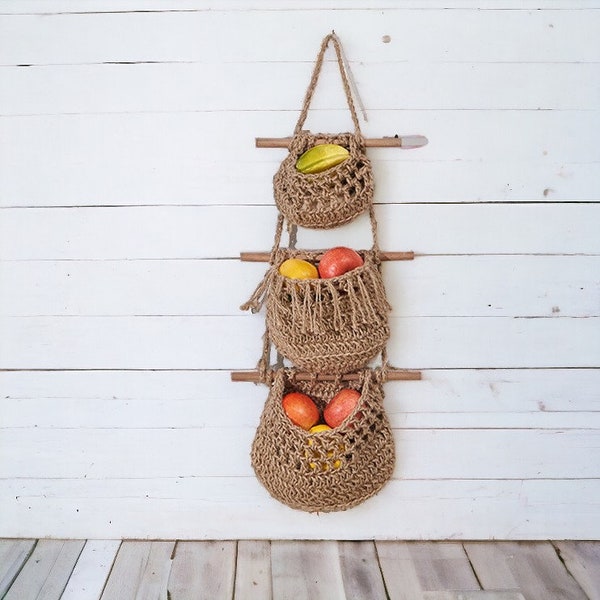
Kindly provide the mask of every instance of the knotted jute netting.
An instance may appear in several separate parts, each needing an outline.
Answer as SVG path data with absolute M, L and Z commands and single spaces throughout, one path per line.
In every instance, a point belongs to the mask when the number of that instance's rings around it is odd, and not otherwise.
M 378 492 L 392 476 L 395 462 L 395 446 L 389 422 L 382 405 L 383 397 L 382 383 L 385 378 L 385 368 L 367 369 L 360 372 L 358 381 L 319 381 L 315 378 L 307 381 L 298 381 L 294 369 L 280 369 L 270 372 L 272 379 L 270 390 L 252 445 L 251 462 L 258 479 L 274 498 L 295 509 L 311 512 L 326 512 L 347 510 L 363 502 Z M 296 390 L 309 395 L 321 410 L 342 387 L 357 389 L 361 394 L 357 405 L 350 415 L 336 428 L 316 433 L 311 433 L 293 424 L 283 410 L 282 401 L 285 394 Z

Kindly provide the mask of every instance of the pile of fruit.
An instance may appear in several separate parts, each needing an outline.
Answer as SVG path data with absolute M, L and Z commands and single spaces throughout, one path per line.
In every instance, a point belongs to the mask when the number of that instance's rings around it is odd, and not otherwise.
M 279 272 L 282 276 L 293 279 L 309 279 L 324 278 L 322 279 L 337 277 L 358 267 L 364 264 L 363 258 L 354 250 L 346 247 L 339 246 L 326 251 L 322 256 L 317 268 L 314 264 L 305 260 L 294 258 L 287 259 L 279 266 Z
M 292 423 L 311 433 L 316 433 L 333 429 L 337 427 L 355 410 L 361 395 L 357 390 L 350 388 L 343 388 L 334 396 L 324 408 L 321 423 L 321 414 L 317 405 L 311 397 L 301 392 L 290 392 L 283 397 L 282 404 L 284 411 Z

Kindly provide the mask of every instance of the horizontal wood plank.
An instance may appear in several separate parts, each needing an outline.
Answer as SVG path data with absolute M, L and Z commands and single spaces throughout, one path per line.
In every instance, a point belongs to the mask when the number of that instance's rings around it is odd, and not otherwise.
M 351 3 L 332 14 L 312 8 L 310 3 L 296 4 L 301 10 L 284 10 L 290 3 L 276 4 L 278 28 L 273 28 L 273 11 L 256 6 L 253 11 L 232 10 L 227 3 L 216 5 L 220 10 L 206 10 L 207 2 L 196 2 L 195 8 L 165 13 L 164 9 L 102 13 L 91 18 L 84 12 L 89 9 L 89 2 L 75 14 L 60 13 L 44 19 L 37 15 L 3 16 L 0 22 L 3 38 L 3 65 L 72 63 L 75 57 L 78 62 L 144 61 L 177 62 L 232 62 L 242 57 L 248 61 L 309 61 L 316 54 L 322 33 L 335 28 L 341 33 L 349 61 L 367 60 L 381 62 L 418 61 L 469 61 L 475 56 L 482 62 L 537 62 L 598 61 L 600 54 L 595 44 L 591 43 L 600 24 L 596 10 L 555 11 L 555 2 L 544 11 L 471 10 L 455 11 L 444 10 L 449 2 L 408 10 L 387 1 L 386 11 L 364 10 L 349 10 Z M 218 34 L 229 29 L 242 32 L 271 30 L 273 34 L 259 43 L 248 43 L 250 35 L 233 36 L 221 43 Z M 304 35 L 291 41 L 289 35 L 290 30 L 302 31 Z M 60 6 L 61 12 L 66 3 L 54 3 L 47 10 Z M 478 42 L 482 36 L 490 43 L 483 46 Z M 539 43 L 529 44 L 525 42 L 535 36 Z M 67 37 L 71 40 L 68 47 L 60 42 Z M 384 42 L 383 31 L 391 38 Z M 430 35 L 420 35 L 425 29 Z
M 5 369 L 237 369 L 246 370 L 254 367 L 261 353 L 261 337 L 264 332 L 264 319 L 260 314 L 236 317 L 39 317 L 0 318 L 3 337 L 0 347 L 0 368 Z M 389 360 L 393 366 L 404 369 L 469 368 L 491 368 L 597 367 L 600 357 L 600 317 L 579 318 L 439 317 L 396 317 L 390 319 L 391 336 L 388 348 Z
M 229 372 L 217 371 L 109 371 L 78 371 L 0 372 L 0 385 L 7 408 L 3 415 L 2 427 L 120 428 L 131 427 L 133 423 L 140 427 L 197 427 L 207 423 L 207 417 L 202 415 L 205 406 L 212 405 L 210 421 L 216 425 L 232 419 L 230 407 L 235 406 L 235 418 L 238 425 L 253 426 L 266 396 L 265 386 L 243 385 L 230 381 Z M 475 370 L 461 369 L 457 370 L 428 370 L 421 381 L 407 382 L 390 382 L 385 385 L 385 409 L 395 419 L 404 414 L 461 415 L 480 415 L 494 421 L 511 414 L 527 419 L 526 414 L 543 413 L 557 413 L 567 418 L 577 412 L 600 412 L 600 369 L 557 369 Z M 43 405 L 52 406 L 52 410 L 45 410 Z
M 166 261 L 154 260 L 126 261 L 0 261 L 0 316 L 39 316 L 212 315 L 240 315 L 240 306 L 265 273 L 267 266 L 263 264 L 243 263 L 235 259 L 225 260 L 207 260 Z M 421 256 L 416 263 L 390 262 L 383 265 L 384 280 L 394 316 L 546 316 L 577 317 L 600 316 L 600 256 Z M 210 285 L 211 293 L 206 293 L 206 285 Z
M 147 207 L 3 209 L 0 224 L 0 253 L 4 260 L 70 260 L 238 258 L 241 250 L 269 250 L 273 242 L 277 214 L 274 206 L 236 207 L 233 219 L 230 206 Z M 379 227 L 379 244 L 382 249 L 394 250 L 401 244 L 402 248 L 425 254 L 600 254 L 600 238 L 597 234 L 596 224 L 600 218 L 600 204 L 579 204 L 566 206 L 559 204 L 500 204 L 432 205 L 384 205 L 375 207 Z M 371 248 L 372 237 L 366 216 L 362 215 L 353 222 L 330 231 L 304 230 L 298 236 L 298 248 L 318 248 L 347 245 L 357 248 Z
M 224 9 L 233 10 L 247 7 L 245 0 L 144 0 L 89 0 L 83 9 L 79 0 L 60 0 L 51 6 L 44 0 L 20 0 L 7 4 L 3 9 L 3 14 L 28 14 L 48 16 L 56 14 L 69 13 L 82 14 L 120 11 L 129 12 L 139 11 L 142 6 L 146 11 L 159 12 L 178 10 L 187 12 L 214 9 Z M 261 9 L 266 9 L 283 13 L 292 10 L 320 9 L 323 5 L 317 0 L 258 0 L 254 6 Z M 473 0 L 412 0 L 407 0 L 402 6 L 408 9 L 438 8 L 448 10 L 466 9 L 473 10 Z M 540 9 L 540 0 L 490 0 L 481 10 L 511 9 L 516 10 Z M 575 3 L 569 0 L 555 0 L 552 5 L 555 9 L 572 9 L 595 8 L 595 0 L 579 0 Z M 378 5 L 382 8 L 397 8 L 397 2 L 393 0 L 380 0 Z M 343 0 L 338 3 L 339 8 L 356 9 L 354 0 Z
M 0 206 L 171 204 L 273 204 L 272 178 L 286 151 L 254 148 L 256 135 L 289 135 L 297 116 L 284 111 L 226 112 L 222 113 L 100 114 L 2 118 L 0 128 L 5 142 L 0 149 L 0 160 L 5 167 L 0 180 Z M 590 201 L 597 200 L 599 149 L 593 133 L 600 128 L 599 111 L 495 111 L 492 119 L 488 111 L 466 110 L 371 110 L 364 131 L 370 135 L 387 136 L 421 133 L 431 138 L 428 146 L 417 150 L 369 149 L 376 182 L 376 202 L 387 202 Z M 347 111 L 311 111 L 309 126 L 316 131 L 345 131 L 349 125 Z M 223 130 L 227 130 L 228 144 L 222 143 Z M 90 144 L 90 140 L 102 140 L 102 144 Z M 37 177 L 28 176 L 34 169 Z
M 4 430 L 2 434 L 0 478 L 123 478 L 251 476 L 249 454 L 255 428 L 237 428 L 232 426 L 191 429 L 100 429 L 92 430 L 62 429 Z M 598 429 L 565 430 L 460 429 L 394 429 L 397 456 L 394 477 L 406 479 L 477 479 L 481 478 L 534 479 L 587 478 L 600 477 L 600 451 L 597 446 Z M 65 448 L 70 448 L 69 461 L 64 460 Z
M 5 86 L 0 111 L 3 115 L 76 114 L 130 112 L 173 112 L 238 110 L 300 110 L 312 69 L 312 63 L 159 63 L 83 65 L 62 65 L 43 67 L 3 67 Z M 390 64 L 362 61 L 353 65 L 353 75 L 360 82 L 362 103 L 374 109 L 597 110 L 597 83 L 600 69 L 596 63 L 427 63 L 402 62 Z M 337 64 L 327 63 L 323 70 L 323 80 L 327 82 L 314 97 L 311 107 L 315 109 L 345 108 L 346 101 L 337 77 Z M 396 87 L 381 84 L 390 78 L 405 82 L 400 95 Z M 277 87 L 263 85 L 263 81 L 279 81 L 283 78 L 288 83 Z M 433 82 L 445 94 L 432 94 L 426 82 Z
M 600 493 L 600 480 L 542 480 L 418 481 L 392 480 L 376 497 L 349 511 L 316 515 L 294 511 L 270 498 L 253 476 L 180 479 L 26 480 L 0 480 L 0 510 L 5 517 L 4 535 L 18 537 L 30 534 L 99 537 L 101 532 L 115 538 L 212 539 L 402 539 L 420 540 L 454 538 L 475 540 L 500 539 L 596 539 L 600 534 L 598 520 L 590 517 L 597 513 L 596 499 Z

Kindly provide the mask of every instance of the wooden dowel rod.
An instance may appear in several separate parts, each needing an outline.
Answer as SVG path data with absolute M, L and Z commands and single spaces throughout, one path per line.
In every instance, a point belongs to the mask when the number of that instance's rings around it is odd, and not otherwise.
M 406 381 L 421 380 L 421 372 L 409 370 L 389 369 L 386 376 L 388 381 Z M 231 372 L 231 380 L 235 382 L 252 382 L 256 383 L 260 382 L 259 371 L 237 371 Z M 335 381 L 337 375 L 319 374 L 316 380 L 323 381 Z M 314 376 L 309 373 L 298 372 L 295 377 L 299 380 L 309 380 Z M 356 373 L 342 375 L 342 380 L 350 381 L 359 379 L 360 375 Z
M 398 252 L 382 252 L 380 254 L 380 259 L 383 261 L 389 261 L 414 260 L 414 251 Z M 269 262 L 270 257 L 270 253 L 266 252 L 241 252 L 240 257 L 241 261 L 248 262 Z
M 428 140 L 425 136 L 419 135 L 411 135 L 407 136 L 400 136 L 376 138 L 365 138 L 365 147 L 382 147 L 393 148 L 412 149 L 422 147 L 428 144 Z M 288 148 L 292 139 L 292 137 L 274 138 L 256 137 L 255 142 L 257 148 Z M 320 142 L 318 139 L 316 143 Z

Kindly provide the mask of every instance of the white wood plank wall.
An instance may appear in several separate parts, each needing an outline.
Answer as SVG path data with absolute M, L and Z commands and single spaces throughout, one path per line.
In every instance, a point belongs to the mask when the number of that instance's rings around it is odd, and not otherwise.
M 335 2 L 304 0 L 222 1 L 3 0 L 0 13 L 0 537 L 150 538 L 183 539 L 227 538 L 586 539 L 600 536 L 600 204 L 600 44 L 600 2 L 539 0 Z M 384 265 L 393 312 L 390 356 L 396 367 L 423 369 L 423 381 L 387 384 L 385 401 L 395 431 L 398 461 L 393 481 L 375 498 L 344 514 L 313 515 L 296 512 L 272 500 L 253 477 L 248 452 L 267 389 L 229 380 L 230 369 L 251 369 L 259 356 L 263 317 L 238 311 L 266 267 L 238 261 L 240 250 L 269 250 L 275 221 L 271 180 L 284 151 L 254 148 L 255 136 L 289 136 L 294 126 L 320 41 L 333 28 L 341 38 L 367 112 L 366 136 L 425 134 L 431 143 L 419 150 L 371 149 L 383 249 L 416 251 L 416 261 Z M 313 130 L 340 131 L 351 125 L 330 54 L 308 123 Z M 299 246 L 370 245 L 367 222 L 363 219 L 332 233 L 300 231 Z

